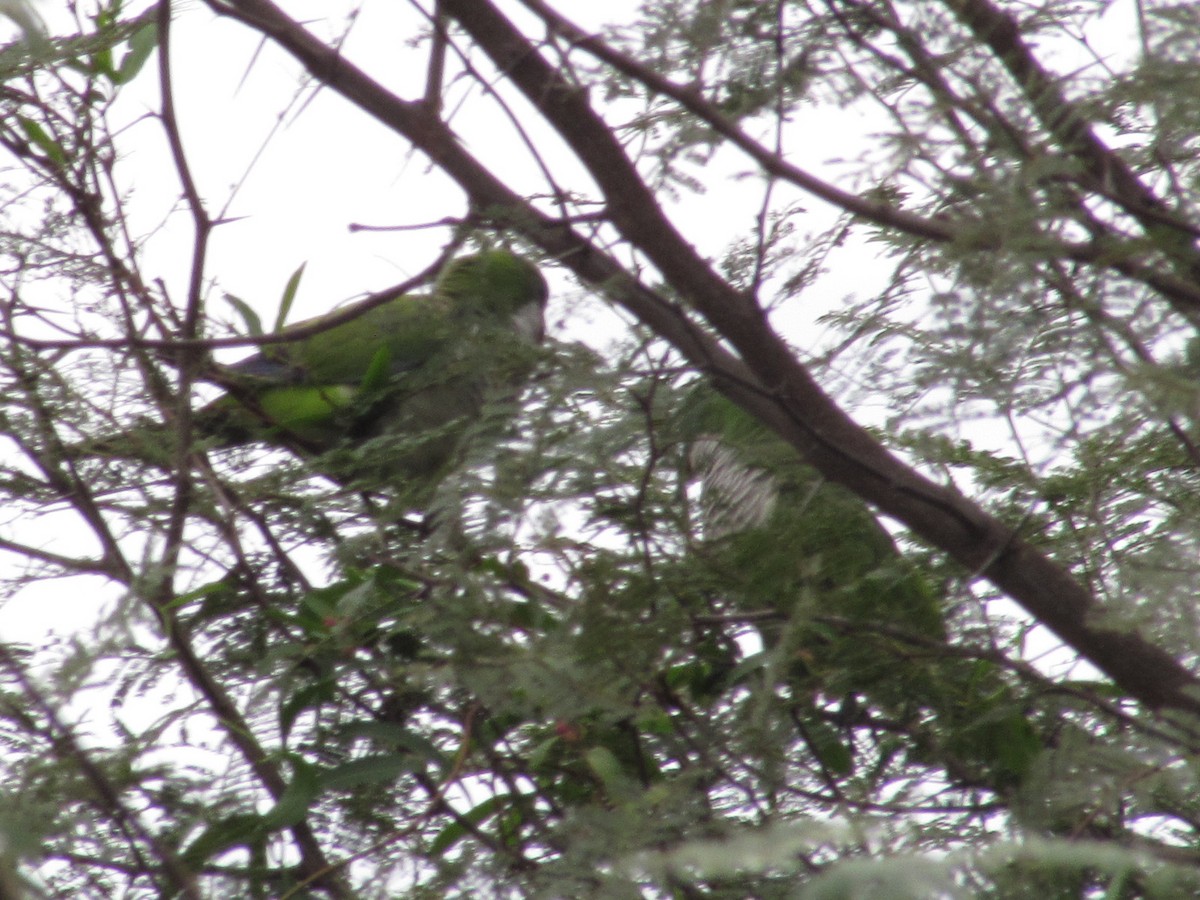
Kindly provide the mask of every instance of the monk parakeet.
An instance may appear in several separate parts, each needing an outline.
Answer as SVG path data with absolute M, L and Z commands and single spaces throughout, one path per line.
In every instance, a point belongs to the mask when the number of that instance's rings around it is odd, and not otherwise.
M 1022 703 L 992 663 L 963 657 L 948 647 L 943 594 L 921 569 L 901 554 L 894 540 L 863 501 L 844 487 L 827 481 L 774 432 L 704 383 L 683 397 L 675 424 L 682 444 L 685 473 L 699 483 L 700 540 L 695 551 L 700 584 L 728 612 L 774 612 L 779 617 L 760 626 L 766 652 L 776 660 L 776 670 L 800 698 L 815 690 L 925 722 L 923 740 L 977 772 L 979 781 L 1001 787 L 1018 781 L 1042 747 Z
M 544 335 L 543 312 L 547 297 L 547 284 L 534 264 L 502 249 L 462 257 L 448 264 L 430 293 L 399 296 L 351 319 L 291 342 L 266 344 L 257 355 L 222 369 L 218 380 L 228 393 L 195 413 L 195 432 L 208 446 L 225 447 L 253 443 L 269 443 L 310 455 L 352 449 L 385 434 L 399 437 L 380 453 L 387 462 L 371 465 L 370 477 L 432 477 L 450 462 L 469 425 L 479 417 L 489 396 L 513 392 L 534 368 L 536 346 Z M 129 434 L 88 444 L 82 452 L 100 455 L 130 455 Z M 330 462 L 335 478 L 354 479 L 369 474 L 351 460 Z M 282 332 L 317 327 L 325 316 L 294 324 Z
M 943 613 L 926 578 L 901 556 L 894 541 L 860 498 L 825 479 L 800 459 L 796 450 L 742 409 L 706 385 L 694 388 L 681 405 L 680 422 L 690 474 L 701 484 L 700 507 L 704 544 L 719 556 L 720 564 L 737 570 L 746 600 L 790 615 L 799 605 L 835 615 L 886 622 L 929 637 L 944 637 Z

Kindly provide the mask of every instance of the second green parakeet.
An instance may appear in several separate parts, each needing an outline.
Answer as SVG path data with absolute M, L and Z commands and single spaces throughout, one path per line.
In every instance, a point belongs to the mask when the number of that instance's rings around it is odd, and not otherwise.
M 929 637 L 944 635 L 943 614 L 928 581 L 900 554 L 893 539 L 859 497 L 824 478 L 801 460 L 796 450 L 732 402 L 706 385 L 699 385 L 684 399 L 678 420 L 687 448 L 687 464 L 700 483 L 703 535 L 710 548 L 719 546 L 721 563 L 739 570 L 746 596 L 753 604 L 786 612 L 797 603 L 808 603 L 831 614 L 886 622 Z
M 793 446 L 703 382 L 689 389 L 679 406 L 672 426 L 678 430 L 688 475 L 699 482 L 700 540 L 692 557 L 695 583 L 728 614 L 776 614 L 767 620 L 756 619 L 767 655 L 797 700 L 811 694 L 842 697 L 924 725 L 922 737 L 932 752 L 957 758 L 966 771 L 975 770 L 980 781 L 1000 788 L 1020 780 L 1043 745 L 1027 718 L 1024 699 L 1011 689 L 994 663 L 959 653 L 949 644 L 944 593 L 919 566 L 904 556 L 865 502 L 844 487 L 828 481 L 802 460 Z M 812 713 L 806 722 L 824 727 L 822 714 Z

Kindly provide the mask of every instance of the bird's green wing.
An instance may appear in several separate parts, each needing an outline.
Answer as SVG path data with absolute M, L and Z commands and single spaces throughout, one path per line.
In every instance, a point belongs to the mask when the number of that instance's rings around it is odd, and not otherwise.
M 432 360 L 452 337 L 452 306 L 449 298 L 436 292 L 431 294 L 403 295 L 374 306 L 363 313 L 325 329 L 321 329 L 322 321 L 354 314 L 353 306 L 295 324 L 278 333 L 282 337 L 302 330 L 313 333 L 295 341 L 267 345 L 257 354 L 230 367 L 230 372 L 237 376 L 245 376 L 247 387 L 253 387 L 257 378 L 265 388 L 285 384 L 362 386 L 373 363 L 381 353 L 386 354 L 388 369 L 393 374 L 416 369 Z

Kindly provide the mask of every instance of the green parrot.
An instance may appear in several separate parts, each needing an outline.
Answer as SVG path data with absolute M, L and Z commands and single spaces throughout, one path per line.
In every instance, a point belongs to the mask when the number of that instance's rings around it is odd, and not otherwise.
M 720 563 L 738 570 L 744 594 L 754 605 L 791 615 L 799 604 L 845 617 L 887 622 L 927 637 L 944 638 L 943 613 L 927 579 L 900 554 L 893 539 L 858 496 L 824 478 L 801 460 L 796 450 L 742 409 L 704 384 L 692 390 L 680 406 L 680 429 L 686 445 L 686 465 L 690 478 L 701 483 L 700 510 L 704 541 L 709 550 L 719 550 Z
M 691 388 L 679 404 L 672 427 L 677 430 L 685 478 L 699 483 L 700 539 L 691 558 L 698 585 L 728 612 L 775 613 L 771 620 L 759 624 L 765 652 L 796 699 L 818 692 L 921 724 L 929 753 L 953 757 L 978 772 L 979 781 L 1002 789 L 1018 782 L 1042 748 L 1021 699 L 1009 688 L 994 663 L 964 658 L 949 649 L 944 596 L 923 571 L 901 553 L 892 537 L 862 500 L 804 463 L 793 446 L 705 383 Z M 812 727 L 827 727 L 821 715 L 809 716 Z
M 549 290 L 535 264 L 502 249 L 461 257 L 447 265 L 429 294 L 399 296 L 347 321 L 290 342 L 268 344 L 250 358 L 221 369 L 217 380 L 227 393 L 195 413 L 196 434 L 209 447 L 229 447 L 262 442 L 309 455 L 331 454 L 345 459 L 322 459 L 321 469 L 339 480 L 378 478 L 434 479 L 451 462 L 471 424 L 481 417 L 486 402 L 517 391 L 536 364 L 536 348 L 544 336 L 543 313 Z M 141 457 L 135 447 L 146 447 L 150 434 L 125 434 L 85 444 L 83 454 Z M 366 468 L 354 459 L 354 451 L 370 440 L 387 438 L 386 463 Z M 345 309 L 290 326 L 282 331 L 309 330 L 331 315 L 344 316 Z M 157 425 L 159 448 L 163 428 Z

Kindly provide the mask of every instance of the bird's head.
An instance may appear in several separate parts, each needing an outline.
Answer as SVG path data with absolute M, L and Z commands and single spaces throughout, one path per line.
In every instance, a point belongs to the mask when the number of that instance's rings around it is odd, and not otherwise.
M 465 316 L 512 317 L 517 326 L 532 339 L 540 340 L 542 313 L 548 297 L 548 286 L 535 264 L 506 250 L 490 250 L 456 259 L 445 268 L 438 279 L 435 292 L 452 300 L 458 313 Z

